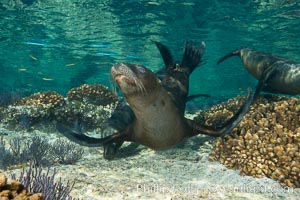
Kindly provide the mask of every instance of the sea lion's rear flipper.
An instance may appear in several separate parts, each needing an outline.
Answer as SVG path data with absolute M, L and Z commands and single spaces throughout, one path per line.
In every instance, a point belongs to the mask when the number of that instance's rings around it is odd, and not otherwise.
M 116 153 L 126 139 L 126 136 L 124 131 L 128 130 L 127 129 L 105 137 L 103 138 L 97 138 L 89 137 L 83 134 L 78 133 L 70 129 L 64 125 L 60 123 L 57 123 L 56 128 L 58 131 L 70 140 L 76 143 L 84 146 L 95 147 L 103 146 L 104 148 L 104 158 L 107 159 L 112 159 Z
M 251 88 L 248 88 L 248 93 L 245 101 L 241 108 L 238 111 L 230 120 L 223 125 L 220 129 L 216 130 L 210 127 L 204 126 L 199 124 L 192 120 L 187 120 L 188 125 L 191 127 L 192 131 L 192 135 L 203 134 L 216 137 L 223 137 L 227 134 L 229 133 L 237 126 L 249 109 L 253 101 L 253 94 Z
M 240 51 L 243 49 L 241 48 L 239 49 L 238 49 L 234 51 L 227 54 L 218 60 L 217 64 L 219 64 L 228 58 L 234 56 L 240 55 Z
M 205 44 L 206 43 L 202 42 L 200 47 L 193 46 L 191 42 L 185 42 L 184 50 L 183 52 L 183 56 L 180 65 L 181 68 L 188 68 L 189 70 L 189 74 L 191 74 L 197 66 L 199 66 L 202 62 L 202 60 L 201 60 L 204 53 L 205 48 Z
M 170 51 L 166 46 L 159 42 L 155 41 L 153 41 L 157 47 L 158 49 L 159 50 L 164 62 L 167 69 L 173 68 L 175 67 L 175 63 L 173 59 L 173 57 Z

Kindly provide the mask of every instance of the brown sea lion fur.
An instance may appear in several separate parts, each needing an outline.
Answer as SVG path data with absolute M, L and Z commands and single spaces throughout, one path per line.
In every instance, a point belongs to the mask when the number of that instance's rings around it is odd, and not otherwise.
M 123 130 L 112 135 L 101 139 L 92 138 L 81 134 L 74 133 L 62 125 L 58 124 L 57 129 L 67 137 L 72 140 L 80 144 L 88 146 L 104 146 L 104 157 L 107 159 L 112 159 L 117 151 L 124 141 L 130 141 L 135 142 L 156 150 L 165 150 L 174 147 L 185 139 L 198 134 L 204 134 L 217 137 L 223 136 L 231 131 L 240 121 L 249 108 L 253 96 L 249 90 L 246 101 L 240 109 L 224 126 L 217 130 L 209 127 L 205 127 L 198 124 L 192 120 L 186 119 L 184 116 L 185 105 L 188 94 L 189 86 L 189 76 L 199 64 L 205 47 L 202 43 L 200 48 L 194 46 L 190 43 L 186 43 L 184 51 L 184 55 L 181 64 L 175 64 L 169 50 L 161 43 L 155 42 L 160 51 L 166 66 L 166 76 L 161 82 L 155 74 L 144 66 L 131 64 L 119 63 L 113 66 L 111 70 L 112 77 L 117 85 L 121 90 L 125 98 L 135 115 L 134 121 L 127 127 Z

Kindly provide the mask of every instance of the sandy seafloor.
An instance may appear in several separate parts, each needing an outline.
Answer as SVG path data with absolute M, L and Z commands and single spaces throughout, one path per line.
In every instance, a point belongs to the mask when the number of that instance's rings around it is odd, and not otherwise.
M 160 152 L 156 152 L 148 148 L 127 143 L 123 145 L 114 161 L 108 161 L 104 159 L 102 155 L 103 151 L 102 147 L 84 147 L 84 157 L 74 165 L 57 165 L 53 166 L 58 170 L 57 178 L 61 177 L 64 183 L 75 181 L 74 187 L 71 193 L 72 197 L 87 200 L 116 199 L 220 199 L 300 199 L 300 189 L 284 188 L 278 183 L 268 178 L 262 178 L 260 179 L 247 176 L 240 176 L 239 171 L 228 169 L 218 162 L 212 162 L 207 159 L 212 148 L 213 139 L 205 136 L 198 136 L 188 140 L 183 144 L 176 148 L 166 151 Z M 61 136 L 52 126 L 45 126 L 28 132 L 24 131 L 18 132 L 12 131 L 0 126 L 0 134 L 5 134 L 4 138 L 7 139 L 17 136 L 21 136 L 25 139 L 36 135 L 53 141 Z M 6 176 L 12 173 L 20 173 L 20 169 L 17 169 L 9 171 L 5 171 Z

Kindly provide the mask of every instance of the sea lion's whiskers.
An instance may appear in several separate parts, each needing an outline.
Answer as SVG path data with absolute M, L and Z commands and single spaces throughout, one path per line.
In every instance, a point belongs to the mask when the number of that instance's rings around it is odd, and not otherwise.
M 135 78 L 134 77 L 134 82 L 136 86 L 138 89 L 138 91 L 143 93 L 143 92 L 140 81 Z
M 135 78 L 134 79 L 135 85 L 137 86 L 139 91 L 144 95 L 148 94 L 147 93 L 147 92 L 143 84 L 139 79 Z
M 147 91 L 144 85 L 142 83 L 141 85 L 142 89 L 145 95 L 147 95 Z

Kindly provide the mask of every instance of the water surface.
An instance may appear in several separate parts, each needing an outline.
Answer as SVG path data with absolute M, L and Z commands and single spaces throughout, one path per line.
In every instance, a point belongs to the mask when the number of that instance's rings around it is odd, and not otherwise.
M 163 67 L 163 62 L 152 40 L 160 41 L 170 48 L 177 60 L 181 59 L 183 43 L 187 40 L 191 40 L 199 44 L 204 40 L 207 47 L 204 57 L 206 63 L 194 72 L 191 78 L 191 94 L 198 93 L 208 93 L 217 98 L 228 98 L 245 93 L 247 87 L 255 87 L 257 81 L 246 72 L 239 58 L 232 58 L 217 66 L 216 61 L 225 54 L 242 46 L 248 47 L 286 57 L 296 61 L 300 61 L 300 2 L 295 0 L 269 0 L 261 1 L 241 0 L 193 0 L 189 1 L 175 0 L 161 0 L 157 1 L 133 0 L 122 1 L 116 0 L 2 0 L 0 4 L 0 67 L 1 71 L 0 90 L 22 91 L 26 93 L 49 90 L 54 90 L 64 95 L 70 88 L 86 83 L 99 83 L 109 86 L 109 75 L 111 66 L 117 62 L 125 62 L 142 64 L 155 71 Z

